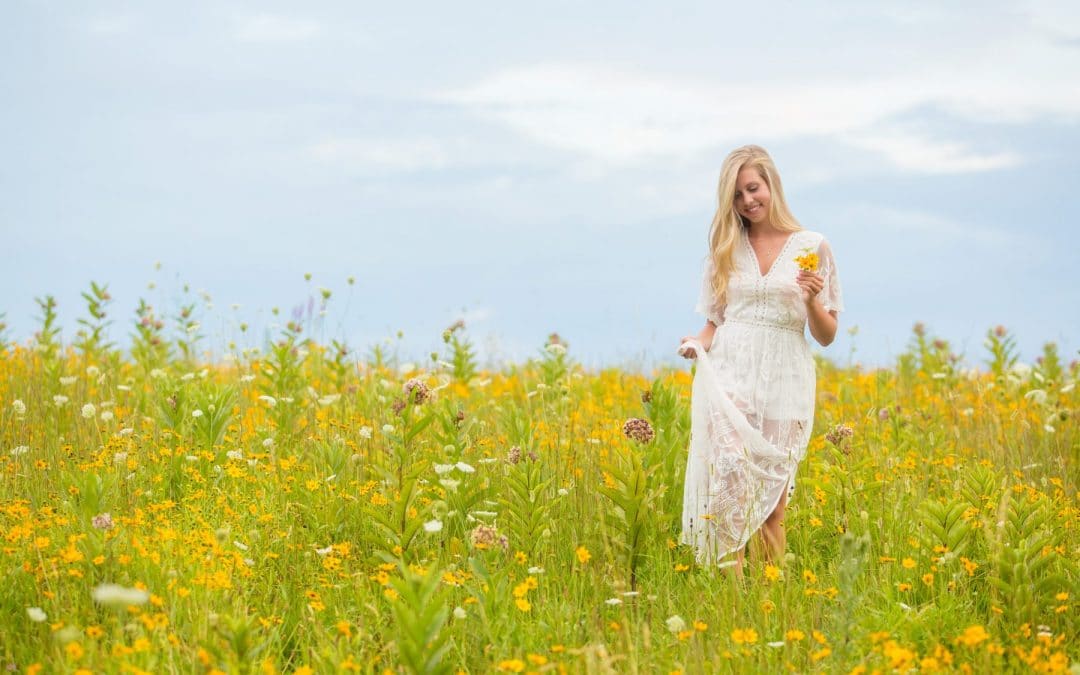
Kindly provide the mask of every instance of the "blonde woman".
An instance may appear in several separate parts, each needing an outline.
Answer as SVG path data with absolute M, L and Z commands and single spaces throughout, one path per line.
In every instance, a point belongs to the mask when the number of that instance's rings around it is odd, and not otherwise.
M 752 144 L 732 151 L 723 163 L 718 189 L 719 203 L 709 234 L 709 248 L 697 310 L 707 321 L 698 335 L 684 338 L 678 353 L 699 360 L 692 387 L 692 431 L 685 481 L 681 541 L 694 547 L 701 563 L 717 563 L 733 552 L 737 574 L 741 575 L 745 548 L 752 534 L 761 529 L 766 559 L 781 561 L 785 549 L 784 512 L 798 464 L 805 455 L 813 424 L 816 379 L 814 364 L 804 330 L 825 347 L 833 341 L 843 303 L 833 253 L 822 234 L 803 229 L 788 209 L 778 172 L 767 151 Z

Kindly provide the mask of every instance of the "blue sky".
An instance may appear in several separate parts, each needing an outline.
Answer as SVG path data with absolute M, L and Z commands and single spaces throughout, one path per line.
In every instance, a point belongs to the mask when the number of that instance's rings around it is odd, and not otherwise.
M 197 301 L 209 344 L 254 343 L 270 325 L 325 287 L 334 291 L 318 335 L 345 340 L 360 351 L 388 337 L 404 357 L 418 358 L 439 346 L 442 327 L 465 315 L 472 338 L 492 362 L 528 357 L 556 330 L 588 365 L 672 363 L 679 338 L 701 327 L 693 313 L 720 163 L 731 148 L 751 141 L 768 147 L 782 174 L 789 203 L 803 226 L 826 233 L 836 253 L 847 305 L 838 340 L 823 353 L 842 362 L 888 363 L 905 345 L 917 320 L 979 362 L 986 330 L 1001 323 L 1015 333 L 1028 360 L 1050 339 L 1071 359 L 1080 347 L 1080 276 L 1077 272 L 1080 168 L 1080 12 L 1074 3 L 832 3 L 828 10 L 804 4 L 514 3 L 215 3 L 15 2 L 0 9 L 0 231 L 5 241 L 0 300 L 11 338 L 26 339 L 36 329 L 34 296 L 56 295 L 69 340 L 84 309 L 78 294 L 93 280 L 110 285 L 114 340 L 125 341 L 140 296 L 170 313 L 188 296 Z M 258 328 L 242 337 L 235 327 L 243 320 Z

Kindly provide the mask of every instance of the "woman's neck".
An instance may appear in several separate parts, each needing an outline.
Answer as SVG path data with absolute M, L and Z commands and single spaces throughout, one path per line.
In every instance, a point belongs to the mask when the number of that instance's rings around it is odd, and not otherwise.
M 763 238 L 770 238 L 774 236 L 778 236 L 786 233 L 778 228 L 766 221 L 758 223 L 750 223 L 747 227 L 748 236 L 753 239 Z

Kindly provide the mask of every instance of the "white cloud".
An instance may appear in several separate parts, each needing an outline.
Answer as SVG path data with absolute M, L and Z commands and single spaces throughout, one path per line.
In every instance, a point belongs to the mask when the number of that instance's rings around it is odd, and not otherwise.
M 451 152 L 443 141 L 429 138 L 397 139 L 355 138 L 334 138 L 319 142 L 309 147 L 309 154 L 318 159 L 330 162 L 341 162 L 376 169 L 403 171 L 444 168 L 450 161 Z
M 966 173 L 1008 168 L 1020 164 L 1022 160 L 1018 154 L 1006 152 L 990 153 L 978 153 L 960 143 L 948 141 L 937 142 L 909 133 L 886 132 L 879 134 L 873 133 L 857 134 L 845 137 L 845 141 L 857 147 L 882 154 L 895 166 L 904 170 L 932 174 Z
M 304 41 L 317 36 L 322 32 L 322 25 L 314 20 L 267 14 L 237 17 L 235 37 L 242 42 L 289 42 Z
M 660 157 L 687 159 L 748 138 L 764 142 L 814 136 L 834 137 L 881 154 L 900 170 L 931 173 L 983 171 L 1013 166 L 1022 160 L 1017 154 L 970 147 L 951 139 L 932 140 L 919 135 L 898 133 L 890 127 L 895 119 L 920 109 L 938 109 L 970 121 L 1017 123 L 1049 118 L 1074 120 L 1080 117 L 1080 89 L 1072 82 L 1080 68 L 1080 52 L 1049 37 L 1033 23 L 996 36 L 984 45 L 931 54 L 904 70 L 834 77 L 835 68 L 821 67 L 822 77 L 791 80 L 782 69 L 764 66 L 751 82 L 634 71 L 603 65 L 566 62 L 507 67 L 466 86 L 441 92 L 436 99 L 456 104 L 481 118 L 507 126 L 535 142 L 580 155 L 582 162 L 597 161 L 605 168 L 645 164 Z M 909 23 L 929 22 L 933 17 L 918 13 L 900 18 Z
M 861 228 L 885 227 L 894 231 L 925 236 L 927 240 L 939 244 L 946 242 L 963 241 L 1001 248 L 1026 247 L 1033 245 L 1030 233 L 1019 234 L 989 226 L 962 222 L 949 217 L 917 209 L 907 209 L 876 205 L 862 205 L 851 208 L 842 220 L 859 223 Z

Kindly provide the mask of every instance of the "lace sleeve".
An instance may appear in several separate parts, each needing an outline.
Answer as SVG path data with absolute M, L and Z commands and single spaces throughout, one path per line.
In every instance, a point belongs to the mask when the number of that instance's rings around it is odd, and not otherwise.
M 704 267 L 701 291 L 695 308 L 696 312 L 718 326 L 723 323 L 725 306 L 716 300 L 712 286 L 712 280 L 714 267 L 711 256 L 706 257 Z
M 837 268 L 831 247 L 826 240 L 822 239 L 818 249 L 819 261 L 819 273 L 824 279 L 824 286 L 820 294 L 822 304 L 827 311 L 835 311 L 840 312 L 844 311 L 843 298 Z

